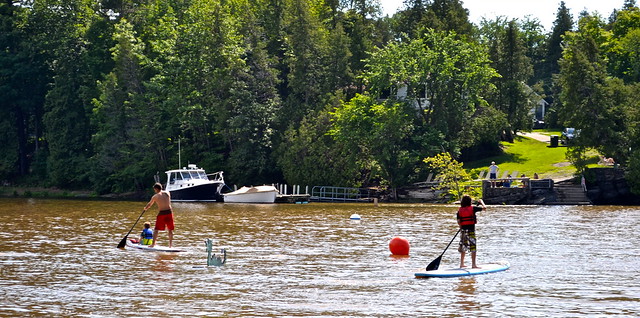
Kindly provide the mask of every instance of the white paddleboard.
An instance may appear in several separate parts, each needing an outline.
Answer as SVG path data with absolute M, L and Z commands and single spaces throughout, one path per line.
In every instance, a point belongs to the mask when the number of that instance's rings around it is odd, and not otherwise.
M 127 240 L 126 244 L 128 248 L 129 247 L 147 251 L 162 252 L 180 252 L 184 251 L 180 249 L 161 246 L 156 245 L 155 247 L 151 247 L 148 245 L 143 245 L 135 243 L 133 243 L 129 240 Z
M 478 264 L 478 268 L 464 267 L 466 268 L 439 268 L 438 270 L 434 270 L 428 271 L 424 270 L 415 273 L 415 277 L 454 277 L 476 275 L 484 274 L 502 271 L 507 270 L 511 265 L 506 261 L 499 261 L 494 263 L 482 264 Z

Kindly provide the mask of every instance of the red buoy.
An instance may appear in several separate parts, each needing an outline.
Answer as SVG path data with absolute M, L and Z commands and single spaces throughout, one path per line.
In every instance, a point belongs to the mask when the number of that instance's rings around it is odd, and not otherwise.
M 395 237 L 390 240 L 389 245 L 389 249 L 393 255 L 409 255 L 410 245 L 408 240 L 404 238 L 399 237 Z

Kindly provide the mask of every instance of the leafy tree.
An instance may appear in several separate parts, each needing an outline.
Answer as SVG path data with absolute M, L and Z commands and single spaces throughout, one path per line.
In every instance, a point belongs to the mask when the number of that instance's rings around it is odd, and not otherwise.
M 445 191 L 445 195 L 451 195 L 450 201 L 455 201 L 461 199 L 464 194 L 468 194 L 474 197 L 480 196 L 479 190 L 464 185 L 472 180 L 471 176 L 466 171 L 463 167 L 463 164 L 457 161 L 448 153 L 441 153 L 431 157 L 424 158 L 424 161 L 429 167 L 437 172 L 436 178 L 441 180 L 439 184 L 434 188 L 436 189 Z
M 376 50 L 368 61 L 365 77 L 373 95 L 378 97 L 384 92 L 391 91 L 394 96 L 399 89 L 406 89 L 406 97 L 401 97 L 415 106 L 421 119 L 420 125 L 427 126 L 442 134 L 442 140 L 437 146 L 444 146 L 450 150 L 459 151 L 461 132 L 468 127 L 464 124 L 477 108 L 487 103 L 482 97 L 492 86 L 488 82 L 498 74 L 489 65 L 488 55 L 476 44 L 457 40 L 454 33 L 447 34 L 433 31 L 429 31 L 420 39 L 399 43 L 391 43 L 383 49 Z
M 411 151 L 409 144 L 413 130 L 411 111 L 409 104 L 389 99 L 381 104 L 376 103 L 373 97 L 365 95 L 357 95 L 353 99 L 339 107 L 332 114 L 332 128 L 330 132 L 337 141 L 356 154 L 355 159 L 361 162 L 361 169 L 370 170 L 374 176 L 379 173 L 391 188 L 395 196 L 395 188 L 403 184 L 413 169 L 413 164 L 419 160 L 416 153 Z
M 323 111 L 316 114 L 310 114 L 305 117 L 298 128 L 292 127 L 286 132 L 278 152 L 278 166 L 282 169 L 285 179 L 289 184 L 308 185 L 326 185 L 350 187 L 357 187 L 362 185 L 363 180 L 368 180 L 370 174 L 361 172 L 358 163 L 362 163 L 359 158 L 359 153 L 348 148 L 347 144 L 337 142 L 329 132 L 331 128 L 331 118 L 328 111 Z
M 634 5 L 617 12 L 615 16 L 614 20 L 611 24 L 612 42 L 608 51 L 609 69 L 612 74 L 624 80 L 628 83 L 640 81 L 640 9 Z
M 623 149 L 628 149 L 628 139 L 625 135 L 625 122 L 624 118 L 628 103 L 626 89 L 619 79 L 609 78 L 606 72 L 606 62 L 603 58 L 602 48 L 606 41 L 606 37 L 601 35 L 602 29 L 598 28 L 598 23 L 590 23 L 598 17 L 585 17 L 580 20 L 580 27 L 578 31 L 567 35 L 567 46 L 560 64 L 561 72 L 558 78 L 558 85 L 561 89 L 560 98 L 562 104 L 560 120 L 567 126 L 574 127 L 582 130 L 571 148 L 568 156 L 580 169 L 584 168 L 584 154 L 587 149 L 594 148 L 607 156 L 615 156 L 617 160 L 625 161 L 629 154 Z

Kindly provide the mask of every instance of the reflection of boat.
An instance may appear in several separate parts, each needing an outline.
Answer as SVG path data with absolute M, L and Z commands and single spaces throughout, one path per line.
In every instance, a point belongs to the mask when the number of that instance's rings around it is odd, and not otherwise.
M 233 192 L 223 194 L 225 203 L 274 203 L 276 196 L 278 192 L 274 186 L 269 186 L 266 185 L 262 186 L 243 187 Z
M 170 192 L 172 201 L 221 201 L 222 199 L 220 192 L 224 185 L 223 172 L 221 171 L 207 175 L 204 169 L 198 167 L 194 164 L 189 164 L 187 168 L 166 171 L 167 179 L 166 190 Z

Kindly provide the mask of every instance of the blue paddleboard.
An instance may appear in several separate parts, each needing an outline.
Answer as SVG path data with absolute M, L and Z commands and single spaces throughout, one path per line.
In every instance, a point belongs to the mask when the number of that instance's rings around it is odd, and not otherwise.
M 437 270 L 426 271 L 424 270 L 415 273 L 415 277 L 419 278 L 428 277 L 452 277 L 467 276 L 484 274 L 496 272 L 503 271 L 507 270 L 511 265 L 506 261 L 500 261 L 498 262 L 485 264 L 481 264 L 477 265 L 481 268 L 473 268 L 469 267 L 465 268 L 441 268 Z

